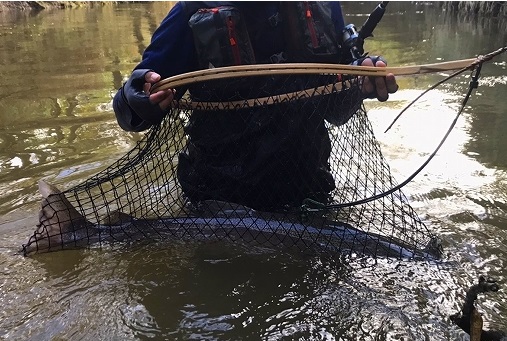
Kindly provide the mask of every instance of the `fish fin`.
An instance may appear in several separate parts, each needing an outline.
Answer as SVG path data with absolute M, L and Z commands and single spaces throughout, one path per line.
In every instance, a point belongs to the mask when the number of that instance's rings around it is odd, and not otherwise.
M 25 255 L 35 252 L 50 251 L 53 249 L 61 249 L 65 243 L 72 242 L 74 232 L 79 229 L 85 228 L 91 225 L 77 210 L 57 187 L 48 183 L 41 179 L 38 184 L 42 197 L 40 209 L 38 214 L 39 222 L 34 233 L 29 239 L 28 243 L 23 246 Z
M 42 215 L 46 220 L 44 221 L 50 220 L 52 224 L 55 223 L 59 223 L 84 221 L 86 220 L 69 201 L 65 195 L 55 186 L 48 183 L 43 180 L 39 180 L 39 190 L 43 198 L 41 202 L 41 209 Z M 39 218 L 41 217 L 41 213 L 39 213 Z M 40 218 L 39 221 L 41 223 Z
M 40 181 L 39 179 L 38 185 L 39 191 L 43 198 L 47 198 L 51 195 L 56 194 L 60 194 L 61 192 L 57 187 L 46 182 L 45 180 L 41 179 Z
M 130 222 L 134 219 L 132 216 L 122 212 L 118 210 L 114 210 L 103 215 L 99 218 L 99 223 L 100 225 L 111 226 L 117 226 Z

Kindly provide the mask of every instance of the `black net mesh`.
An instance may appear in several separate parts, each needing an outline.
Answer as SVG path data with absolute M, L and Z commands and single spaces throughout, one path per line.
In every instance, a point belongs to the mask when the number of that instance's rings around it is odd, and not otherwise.
M 47 185 L 40 213 L 40 225 L 24 247 L 25 254 L 70 248 L 118 240 L 173 238 L 239 241 L 307 250 L 323 250 L 348 254 L 403 257 L 439 257 L 439 246 L 437 240 L 417 216 L 400 190 L 379 199 L 356 205 L 346 204 L 386 192 L 396 185 L 362 105 L 359 78 L 330 75 L 269 75 L 231 78 L 194 82 L 187 88 L 176 89 L 185 95 L 160 124 L 152 127 L 134 149 L 107 168 L 74 188 L 61 192 Z M 332 204 L 342 204 L 341 209 L 333 208 Z

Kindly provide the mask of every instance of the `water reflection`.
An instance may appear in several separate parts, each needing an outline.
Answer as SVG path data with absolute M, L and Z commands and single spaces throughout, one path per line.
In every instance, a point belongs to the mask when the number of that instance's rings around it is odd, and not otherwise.
M 0 63 L 2 67 L 2 76 L 0 102 L 0 167 L 0 180 L 12 187 L 21 174 L 35 183 L 41 177 L 53 176 L 59 169 L 74 168 L 76 164 L 96 165 L 85 174 L 90 174 L 107 165 L 113 155 L 117 157 L 133 145 L 138 138 L 133 134 L 125 134 L 115 123 L 110 104 L 113 93 L 122 83 L 140 57 L 136 44 L 141 50 L 148 44 L 156 25 L 165 15 L 171 3 L 151 3 L 139 6 L 116 4 L 79 9 L 44 11 L 37 14 L 27 11 L 7 11 L 0 13 L 1 20 L 0 33 Z M 12 189 L 0 194 L 0 213 L 4 214 L 20 206 L 13 203 L 20 202 L 12 196 Z M 26 197 L 34 195 L 36 188 L 32 185 L 14 191 L 22 191 Z M 131 14 L 132 18 L 119 23 L 115 18 Z M 69 177 L 67 185 L 78 179 Z M 61 173 L 71 175 L 73 171 L 65 171 Z
M 291 255 L 269 250 L 227 245 L 180 244 L 175 242 L 141 245 L 95 246 L 91 249 L 43 255 L 36 258 L 22 258 L 16 252 L 34 228 L 39 197 L 35 184 L 40 177 L 67 188 L 79 183 L 130 149 L 141 135 L 125 133 L 118 128 L 111 109 L 111 96 L 138 61 L 151 35 L 172 4 L 159 2 L 119 4 L 67 10 L 32 12 L 0 12 L 0 63 L 3 69 L 0 84 L 0 297 L 3 307 L 0 313 L 0 336 L 6 339 L 103 339 L 106 334 L 112 339 L 325 339 L 376 340 L 380 339 L 433 340 L 467 339 L 446 318 L 459 309 L 465 288 L 475 282 L 479 272 L 505 281 L 507 202 L 505 142 L 507 127 L 505 120 L 506 55 L 484 66 L 480 86 L 448 140 L 435 159 L 405 189 L 415 209 L 444 240 L 446 262 L 442 264 L 336 259 L 332 257 Z M 419 64 L 472 57 L 505 45 L 505 20 L 469 21 L 446 16 L 428 3 L 390 3 L 385 17 L 367 44 L 367 50 L 384 55 L 391 65 Z M 401 89 L 388 103 L 368 102 L 369 115 L 395 176 L 400 182 L 414 171 L 434 149 L 453 118 L 470 80 L 464 75 L 433 91 L 402 117 L 388 134 L 382 132 L 402 107 L 442 75 L 399 78 Z M 506 329 L 507 301 L 505 291 L 481 298 L 481 311 L 490 328 Z M 348 20 L 360 25 L 377 3 L 344 2 Z
M 243 248 L 231 245 L 219 248 L 212 245 L 165 242 L 126 249 L 122 247 L 67 252 L 64 260 L 56 254 L 41 255 L 37 261 L 31 260 L 25 263 L 26 280 L 38 289 L 27 296 L 31 303 L 28 314 L 22 310 L 10 311 L 3 323 L 8 326 L 12 339 L 20 339 L 28 335 L 22 325 L 31 324 L 30 335 L 39 338 L 80 334 L 85 329 L 87 338 L 106 334 L 111 337 L 173 339 L 182 338 L 192 340 L 215 339 L 265 339 L 334 338 L 372 340 L 383 339 L 424 339 L 427 332 L 440 336 L 447 323 L 439 317 L 454 307 L 456 283 L 449 282 L 448 270 L 435 264 L 382 262 L 351 265 L 348 261 L 323 256 L 306 258 L 262 249 Z M 458 334 L 446 330 L 450 340 Z M 428 270 L 435 276 L 427 279 Z M 100 323 L 89 324 L 98 318 Z

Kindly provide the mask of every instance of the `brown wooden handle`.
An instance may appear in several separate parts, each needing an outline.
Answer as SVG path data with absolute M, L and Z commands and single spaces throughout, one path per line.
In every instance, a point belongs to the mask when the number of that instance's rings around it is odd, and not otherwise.
M 385 76 L 390 73 L 396 76 L 400 76 L 431 73 L 460 69 L 473 65 L 477 60 L 476 58 L 462 60 L 412 66 L 392 67 L 354 66 L 350 65 L 330 64 L 306 63 L 266 64 L 234 66 L 200 70 L 170 77 L 160 81 L 153 86 L 151 93 L 162 90 L 170 89 L 198 82 L 227 78 L 269 75 L 312 74 L 340 74 L 366 76 Z
M 473 69 L 479 64 L 490 60 L 497 55 L 507 51 L 507 45 L 495 51 L 476 58 L 420 65 L 396 67 L 385 67 L 359 66 L 335 64 L 301 63 L 273 64 L 266 64 L 233 66 L 210 69 L 200 70 L 170 77 L 155 83 L 150 92 L 152 93 L 162 90 L 172 89 L 190 84 L 204 81 L 237 77 L 245 77 L 269 75 L 314 74 L 335 74 L 361 76 L 385 76 L 389 74 L 400 76 L 433 73 L 464 69 Z M 274 100 L 270 97 L 258 98 L 226 103 L 210 102 L 173 101 L 172 108 L 193 109 L 197 108 L 212 110 L 232 108 L 236 106 L 249 106 L 273 104 Z M 342 86 L 349 87 L 353 85 L 354 81 L 347 81 L 342 84 L 325 85 L 315 89 L 310 89 L 279 95 L 277 99 L 298 99 L 316 95 L 325 95 L 341 89 Z

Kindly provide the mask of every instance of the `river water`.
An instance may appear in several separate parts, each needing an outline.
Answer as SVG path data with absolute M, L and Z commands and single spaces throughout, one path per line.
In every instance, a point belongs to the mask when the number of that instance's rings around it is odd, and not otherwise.
M 507 230 L 507 117 L 507 56 L 501 56 L 483 66 L 480 84 L 450 136 L 433 161 L 403 190 L 426 225 L 443 239 L 445 250 L 442 262 L 411 262 L 380 259 L 376 262 L 361 262 L 322 255 L 299 255 L 235 245 L 163 242 L 50 253 L 24 259 L 17 251 L 35 228 L 40 197 L 36 185 L 40 177 L 65 189 L 96 173 L 127 152 L 143 135 L 123 132 L 117 125 L 111 107 L 111 97 L 137 63 L 153 32 L 172 4 L 167 2 L 118 4 L 63 10 L 46 10 L 39 13 L 19 12 L 0 12 L 0 278 L 0 338 L 7 340 L 330 340 L 467 340 L 468 336 L 451 324 L 448 316 L 458 311 L 466 289 L 482 274 L 506 283 L 507 273 L 505 266 Z M 475 20 L 453 18 L 429 3 L 390 3 L 384 18 L 365 48 L 373 53 L 383 55 L 392 66 L 430 63 L 474 57 L 507 45 L 505 22 L 492 18 Z M 468 74 L 454 78 L 416 103 L 387 133 L 382 132 L 405 105 L 443 75 L 399 77 L 400 90 L 386 103 L 368 101 L 369 116 L 398 183 L 408 177 L 433 151 L 453 119 L 469 84 Z M 480 296 L 478 307 L 485 319 L 485 328 L 507 330 L 507 295 L 504 287 L 500 292 Z M 347 21 L 360 26 L 376 3 L 344 3 Z

